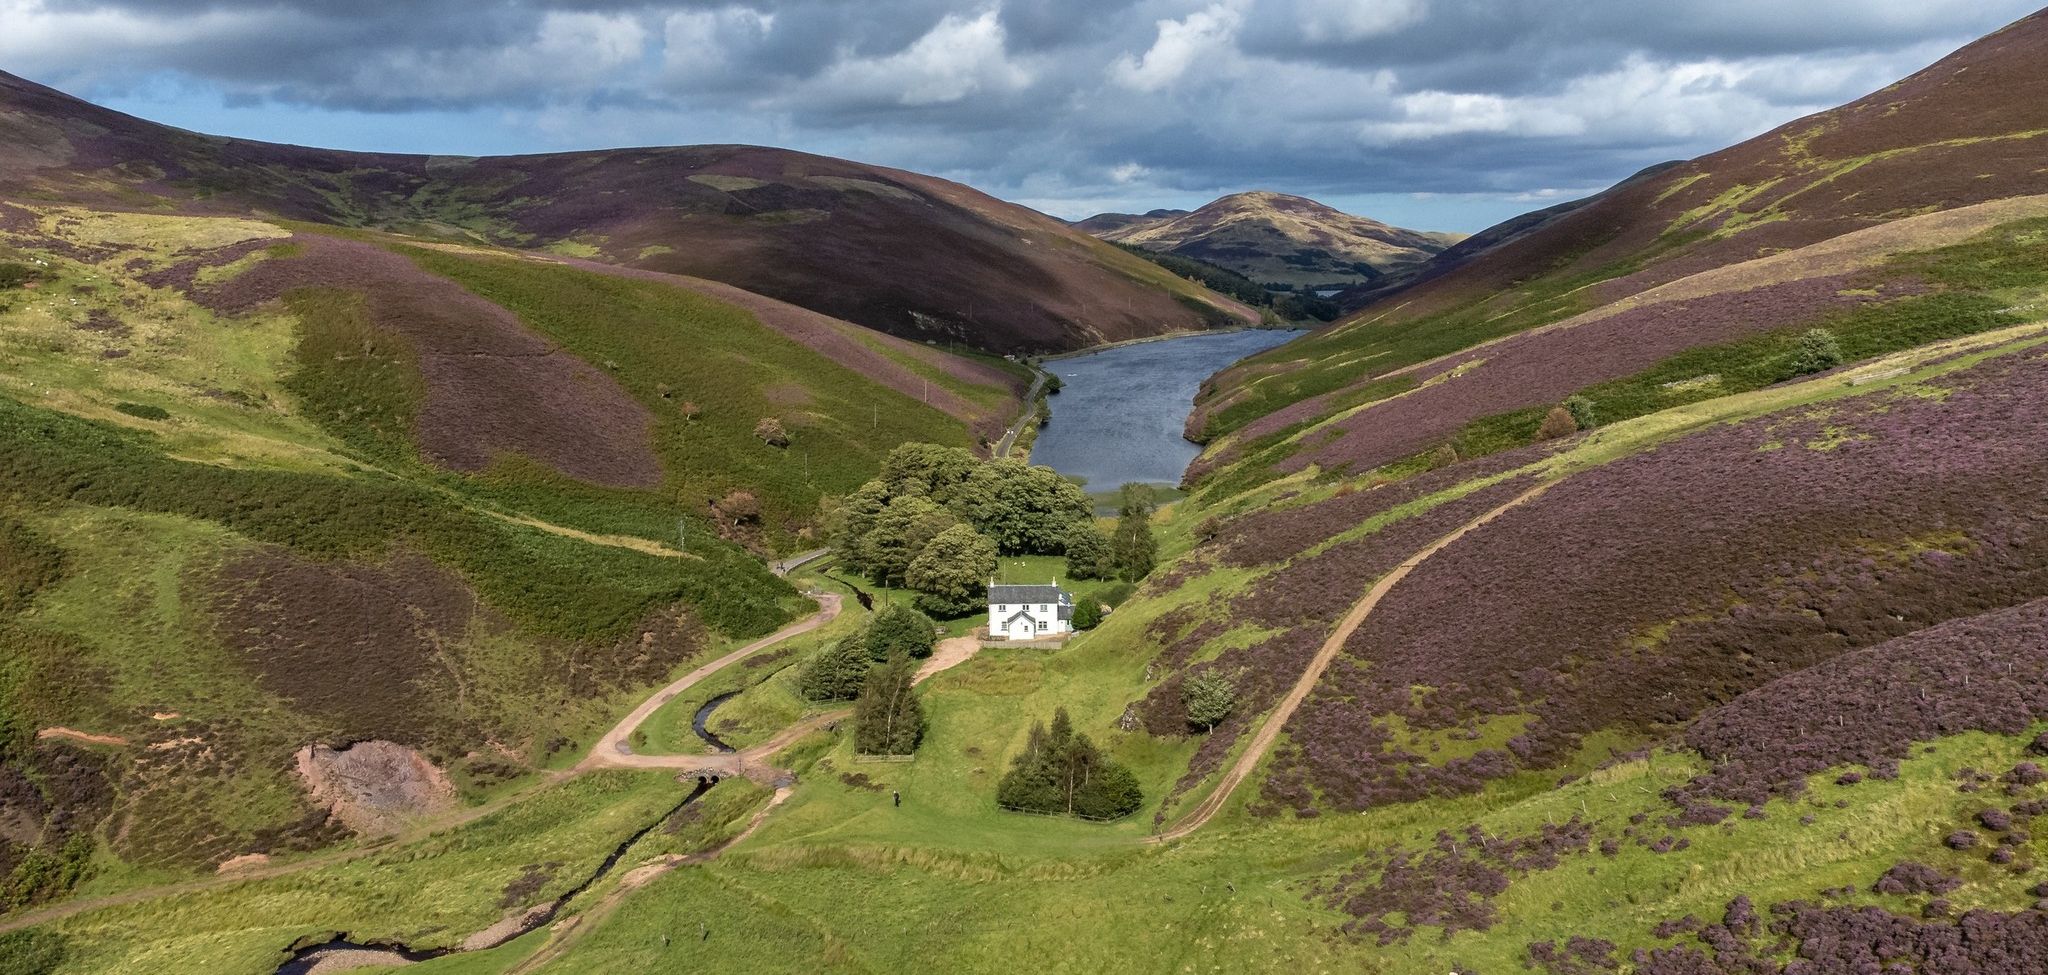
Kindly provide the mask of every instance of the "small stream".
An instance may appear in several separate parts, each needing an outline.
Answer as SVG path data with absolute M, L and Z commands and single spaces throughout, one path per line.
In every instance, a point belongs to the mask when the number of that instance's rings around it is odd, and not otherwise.
M 828 574 L 824 577 L 846 586 L 853 592 L 858 603 L 865 610 L 873 611 L 873 602 L 871 594 L 863 590 L 858 586 L 846 580 Z
M 734 691 L 717 695 L 706 701 L 695 713 L 692 724 L 695 733 L 718 753 L 732 754 L 737 750 L 719 738 L 707 728 L 707 723 L 714 710 L 740 692 Z
M 396 942 L 379 941 L 353 942 L 346 932 L 337 933 L 328 941 L 290 948 L 291 957 L 276 969 L 276 975 L 316 975 L 373 967 L 384 968 L 408 965 L 465 951 L 495 947 L 550 923 L 565 905 L 607 876 L 629 849 L 655 828 L 701 797 L 714 786 L 701 780 L 680 802 L 621 842 L 598 866 L 590 876 L 546 905 L 544 910 L 533 912 L 520 926 L 492 944 L 472 949 L 453 947 L 414 949 Z

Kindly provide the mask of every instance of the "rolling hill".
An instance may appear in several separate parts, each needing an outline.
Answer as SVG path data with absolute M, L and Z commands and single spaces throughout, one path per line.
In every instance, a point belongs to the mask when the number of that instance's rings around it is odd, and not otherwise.
M 0 195 L 107 208 L 262 216 L 542 250 L 646 270 L 711 279 L 895 335 L 1005 352 L 1060 349 L 1257 319 L 1247 310 L 1045 216 L 941 179 L 797 152 L 749 146 L 700 146 L 492 158 L 460 158 L 351 153 L 202 136 L 109 111 L 10 75 L 0 74 Z
M 1144 215 L 1102 214 L 1075 225 L 1109 241 L 1208 261 L 1241 273 L 1256 281 L 1301 286 L 1367 281 L 1426 261 L 1460 239 L 1459 235 L 1422 233 L 1347 214 L 1306 198 L 1262 191 L 1229 194 L 1191 212 L 1156 210 Z
M 483 209 L 445 203 L 442 161 L 338 155 L 175 133 L 7 78 L 0 96 L 0 557 L 7 596 L 0 600 L 0 785 L 10 809 L 0 844 L 1 901 L 11 910 L 64 894 L 90 861 L 127 871 L 207 871 L 228 860 L 330 847 L 351 834 L 307 786 L 307 749 L 373 741 L 440 777 L 441 802 L 472 802 L 565 756 L 622 699 L 691 661 L 772 630 L 809 606 L 762 559 L 811 546 L 822 499 L 850 492 L 906 441 L 986 449 L 1022 411 L 1027 371 L 991 355 L 950 352 L 714 280 L 489 242 L 542 243 Z M 967 191 L 932 182 L 928 190 L 975 206 Z
M 1101 238 L 1112 232 L 1129 228 L 1144 226 L 1187 215 L 1191 211 L 1169 208 L 1157 208 L 1142 214 L 1134 214 L 1111 212 L 1100 213 L 1069 224 L 1075 229 Z
M 1793 327 L 1863 303 L 1871 287 L 1920 290 L 1933 283 L 1898 270 L 1890 283 L 1862 280 L 1895 254 L 1961 242 L 2026 206 L 2007 202 L 2048 191 L 2038 160 L 2041 134 L 2048 129 L 2048 83 L 2036 68 L 2047 25 L 2030 17 L 1888 88 L 1845 106 L 1795 121 L 1742 144 L 1635 179 L 1445 272 L 1380 298 L 1331 329 L 1256 358 L 1217 378 L 1189 428 L 1201 440 L 1234 436 L 1228 452 L 1286 429 L 1343 415 L 1352 426 L 1387 429 L 1365 405 L 1414 386 L 1433 388 L 1387 408 L 1425 410 L 1424 402 L 1479 384 L 1440 382 L 1532 345 L 1512 338 L 1548 326 L 1576 331 L 1579 340 L 1620 355 L 1570 376 L 1545 371 L 1552 382 L 1583 386 L 1622 378 L 1690 347 L 1724 342 L 1737 335 Z M 1493 404 L 1446 412 L 1422 427 L 1401 426 L 1416 441 L 1446 441 L 1493 407 L 1556 402 L 1552 388 L 1532 387 L 1514 404 L 1515 382 L 1486 382 Z M 1325 464 L 1359 440 L 1343 432 L 1318 437 Z M 1617 343 L 1596 334 L 1642 336 L 1642 321 L 1661 316 L 1655 340 Z M 1351 460 L 1379 464 L 1399 459 L 1376 448 Z M 1489 353 L 1459 351 L 1497 342 Z

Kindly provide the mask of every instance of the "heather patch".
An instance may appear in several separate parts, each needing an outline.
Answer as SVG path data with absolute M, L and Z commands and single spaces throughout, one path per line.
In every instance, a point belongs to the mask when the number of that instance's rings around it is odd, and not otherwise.
M 2048 715 L 2048 599 L 2037 599 L 2019 606 L 1947 622 L 1862 650 L 1850 652 L 1773 681 L 1700 715 L 1686 730 L 1684 742 L 1714 762 L 1712 770 L 1669 794 L 1687 806 L 1714 797 L 1753 805 L 1802 792 L 1810 775 L 1847 764 L 1894 771 L 1913 744 L 1967 731 L 2018 734 Z M 2011 821 L 2002 811 L 1990 810 L 1986 824 Z
M 1471 481 L 1489 477 L 1523 466 L 1547 451 L 1543 448 L 1512 452 L 1392 482 L 1343 486 L 1326 498 L 1301 504 L 1267 506 L 1226 522 L 1215 541 L 1216 560 L 1226 566 L 1245 567 L 1282 562 L 1408 504 Z
M 666 276 L 624 277 L 547 263 L 406 249 L 421 268 L 455 281 L 585 361 L 605 365 L 606 379 L 650 417 L 649 442 L 684 510 L 699 511 L 734 490 L 752 491 L 760 501 L 763 521 L 787 541 L 810 519 L 820 496 L 849 493 L 875 473 L 890 450 L 910 441 L 970 447 L 967 428 L 937 405 L 922 402 L 923 378 L 916 377 L 919 394 L 908 395 L 857 369 L 858 356 L 843 365 L 791 335 L 762 325 L 749 310 L 672 283 Z M 809 398 L 803 406 L 776 402 L 766 391 L 786 386 L 801 388 Z M 782 428 L 787 444 L 778 450 L 754 433 L 771 419 Z M 948 384 L 934 378 L 930 385 L 942 395 Z M 913 381 L 890 369 L 905 389 Z
M 648 447 L 652 417 L 601 371 L 534 334 L 509 312 L 375 244 L 303 233 L 292 239 L 304 249 L 297 257 L 262 261 L 246 272 L 194 293 L 194 299 L 217 311 L 239 314 L 271 300 L 292 296 L 292 310 L 317 318 L 307 338 L 317 346 L 344 326 L 361 331 L 365 322 L 402 340 L 416 357 L 422 386 L 414 433 L 421 453 L 432 462 L 458 471 L 483 471 L 502 453 L 521 453 L 577 479 L 608 486 L 643 488 L 659 485 L 663 471 Z M 324 365 L 316 360 L 301 362 L 301 372 Z
M 1473 786 L 1518 768 L 1552 768 L 1573 757 L 1585 735 L 1605 727 L 1654 734 L 1775 678 L 1927 626 L 2048 595 L 2048 534 L 2040 520 L 2048 504 L 2048 459 L 2034 446 L 2048 438 L 2048 361 L 2020 353 L 1952 376 L 1938 384 L 1946 399 L 1877 395 L 1839 402 L 1831 411 L 1766 417 L 1706 432 L 1578 474 L 1425 563 L 1384 601 L 1346 648 L 1360 666 L 1335 666 L 1289 725 L 1290 744 L 1275 760 L 1271 791 L 1301 806 L 1313 789 L 1333 808 L 1353 809 Z M 1385 749 L 1387 715 L 1400 715 L 1412 728 L 1444 728 L 1479 714 L 1533 714 L 1527 732 L 1457 768 L 1433 766 Z M 1811 439 L 1830 424 L 1868 435 L 1826 451 L 1756 449 L 1770 439 Z M 1418 685 L 1435 689 L 1419 704 L 1409 690 Z
M 1439 831 L 1432 846 L 1418 851 L 1392 845 L 1368 854 L 1325 886 L 1318 886 L 1309 896 L 1354 917 L 1340 928 L 1351 937 L 1370 938 L 1384 946 L 1408 940 L 1421 927 L 1436 927 L 1446 935 L 1461 931 L 1488 929 L 1499 917 L 1490 900 L 1506 891 L 1515 878 L 1534 872 L 1554 869 L 1570 856 L 1587 851 L 1594 832 L 1591 825 L 1575 817 L 1562 825 L 1546 825 L 1530 836 L 1506 837 L 1490 834 L 1474 824 L 1457 833 Z
M 1333 424 L 1334 437 L 1281 463 L 1281 471 L 1294 471 L 1312 463 L 1326 470 L 1369 470 L 1425 450 L 1437 442 L 1456 441 L 1462 454 L 1471 456 L 1500 449 L 1502 445 L 1467 426 L 1484 417 L 1515 412 L 1519 444 L 1533 440 L 1534 420 L 1523 431 L 1521 410 L 1541 410 L 1597 383 L 1644 372 L 1689 349 L 1729 343 L 1744 337 L 1815 321 L 1840 308 L 1876 299 L 1841 295 L 1856 279 L 1837 275 L 1630 309 L 1578 326 L 1517 336 L 1441 364 L 1441 380 L 1369 407 Z M 1714 357 L 1736 363 L 1770 361 L 1772 350 L 1745 348 Z M 1609 422 L 1647 411 L 1623 408 L 1597 393 L 1590 393 Z M 1703 368 L 1689 375 L 1721 370 Z
M 239 657 L 263 689 L 288 702 L 311 722 L 306 738 L 335 745 L 380 738 L 427 749 L 443 761 L 460 755 L 492 729 L 473 726 L 473 718 L 452 709 L 462 694 L 455 653 L 472 625 L 494 625 L 478 618 L 478 601 L 459 580 L 418 556 L 398 554 L 382 566 L 305 561 L 274 552 L 260 552 L 235 559 L 221 571 L 214 596 L 220 638 Z
M 1404 484 L 1382 487 L 1296 508 L 1288 512 L 1323 515 L 1352 508 L 1355 498 L 1387 503 L 1387 508 L 1366 521 L 1366 532 L 1290 562 L 1246 584 L 1222 606 L 1181 607 L 1152 622 L 1149 635 L 1163 649 L 1153 661 L 1167 672 L 1132 708 L 1147 731 L 1155 736 L 1186 736 L 1190 723 L 1181 694 L 1188 680 L 1202 674 L 1217 674 L 1234 682 L 1237 702 L 1230 715 L 1207 734 L 1169 795 L 1169 800 L 1197 786 L 1219 768 L 1239 740 L 1294 683 L 1336 623 L 1376 579 L 1425 546 L 1529 487 L 1526 478 L 1510 478 L 1447 500 L 1441 490 L 1414 502 Z M 1442 480 L 1431 480 L 1422 488 L 1442 487 Z M 1340 513 L 1341 530 L 1351 527 Z
M 1635 950 L 1628 961 L 1639 975 L 1704 975 L 1736 971 L 1748 975 L 1857 975 L 1883 972 L 1954 973 L 1976 975 L 2028 975 L 2048 970 L 2048 913 L 2033 909 L 2009 913 L 1974 909 L 1952 920 L 1902 917 L 1880 907 L 1829 906 L 1799 900 L 1771 905 L 1768 921 L 1758 915 L 1747 896 L 1731 901 L 1722 923 L 1702 926 L 1687 945 Z

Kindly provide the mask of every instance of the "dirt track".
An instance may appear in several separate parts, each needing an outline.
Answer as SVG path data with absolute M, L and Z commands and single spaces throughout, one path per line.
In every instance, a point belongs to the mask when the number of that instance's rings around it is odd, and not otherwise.
M 632 734 L 662 706 L 694 685 L 746 657 L 788 639 L 823 626 L 835 619 L 841 608 L 842 596 L 830 593 L 819 596 L 820 611 L 697 668 L 653 694 L 597 740 L 584 760 L 575 768 L 579 771 L 604 767 L 676 769 L 721 774 L 739 774 L 746 770 L 751 755 L 755 761 L 766 756 L 761 750 L 774 741 L 738 753 L 718 755 L 643 755 L 633 753 L 629 744 Z
M 1276 706 L 1234 764 L 1226 772 L 1213 791 L 1173 827 L 1147 838 L 1148 843 L 1163 843 L 1187 837 L 1209 821 L 1233 795 L 1236 788 L 1257 768 L 1285 725 L 1357 628 L 1361 625 L 1385 595 L 1416 567 L 1439 551 L 1507 511 L 1538 496 L 1556 482 L 1546 481 L 1463 525 L 1419 551 L 1379 580 L 1350 610 L 1318 650 L 1290 692 Z

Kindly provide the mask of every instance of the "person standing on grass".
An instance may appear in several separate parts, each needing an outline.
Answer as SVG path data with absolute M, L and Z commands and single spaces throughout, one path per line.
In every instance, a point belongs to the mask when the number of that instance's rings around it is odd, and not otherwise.
M 901 795 L 900 790 L 892 790 L 892 794 L 894 806 L 900 808 L 901 804 Z

